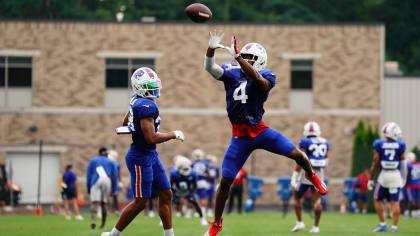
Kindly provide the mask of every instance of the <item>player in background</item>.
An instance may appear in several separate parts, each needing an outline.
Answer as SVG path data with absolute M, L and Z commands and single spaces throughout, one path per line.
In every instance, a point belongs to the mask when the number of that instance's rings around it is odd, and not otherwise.
M 165 133 L 158 132 L 159 126 L 161 122 L 159 115 L 159 110 L 155 100 L 160 97 L 161 81 L 156 73 L 151 68 L 143 67 L 135 70 L 131 78 L 131 84 L 135 93 L 130 100 L 130 108 L 123 120 L 123 127 L 117 128 L 117 134 L 121 129 L 126 133 L 131 133 L 132 139 L 132 143 L 126 155 L 126 162 L 131 178 L 131 184 L 134 194 L 134 200 L 124 208 L 116 224 L 113 228 L 111 232 L 104 232 L 101 236 L 118 236 L 135 217 L 144 209 L 150 198 L 153 187 L 159 191 L 159 207 L 158 211 L 163 224 L 164 236 L 174 236 L 172 225 L 172 207 L 171 203 L 172 195 L 171 187 L 163 165 L 156 150 L 156 144 L 165 142 L 174 139 L 184 141 L 184 135 L 181 130 Z
M 305 170 L 307 178 L 312 182 L 321 194 L 326 194 L 328 190 L 324 182 L 317 176 L 312 167 L 306 154 L 295 148 L 295 146 L 289 139 L 279 132 L 268 127 L 262 120 L 264 112 L 263 106 L 271 89 L 275 86 L 276 77 L 272 71 L 265 68 L 267 61 L 267 55 L 264 47 L 257 43 L 248 43 L 239 51 L 237 47 L 236 37 L 232 36 L 232 43 L 230 48 L 224 46 L 220 44 L 224 33 L 220 31 L 218 32 L 210 32 L 209 44 L 204 61 L 205 70 L 209 72 L 214 79 L 223 83 L 226 91 L 226 99 L 227 111 L 229 119 L 232 124 L 232 138 L 230 144 L 225 153 L 222 168 L 222 175 L 221 182 L 216 194 L 215 219 L 212 223 L 211 227 L 205 235 L 215 236 L 222 228 L 222 216 L 226 201 L 229 195 L 230 188 L 237 173 L 242 167 L 252 151 L 256 149 L 264 149 L 268 151 L 288 157 L 294 160 Z M 229 62 L 220 66 L 215 63 L 215 58 L 214 53 L 217 48 L 225 48 L 234 58 L 236 62 Z
M 198 176 L 196 172 L 191 168 L 192 162 L 187 158 L 182 156 L 178 156 L 175 163 L 175 168 L 171 170 L 170 175 L 170 180 L 172 188 L 174 192 L 174 199 L 180 202 L 179 207 L 181 210 L 185 200 L 193 206 L 200 217 L 202 226 L 208 225 L 205 215 L 202 211 L 197 201 L 196 191 L 197 189 L 197 182 Z
M 196 172 L 198 176 L 197 183 L 197 193 L 199 200 L 199 204 L 201 208 L 202 212 L 206 212 L 207 201 L 207 193 L 210 187 L 210 185 L 208 181 L 209 175 L 209 162 L 210 161 L 206 160 L 204 151 L 200 149 L 195 149 L 194 151 L 193 149 L 191 156 L 193 161 L 192 165 L 192 169 Z
M 368 193 L 368 181 L 370 180 L 370 176 L 369 169 L 365 168 L 362 173 L 359 174 L 356 178 L 353 183 L 353 188 L 358 190 L 357 191 L 356 196 L 357 206 L 355 212 L 355 213 L 359 213 L 361 208 L 362 209 L 362 213 L 365 214 L 367 213 L 367 207 L 369 198 Z
M 407 181 L 403 191 L 404 200 L 406 200 L 406 208 L 403 215 L 409 216 L 411 211 L 411 218 L 420 218 L 420 166 L 420 162 L 417 162 L 415 153 L 411 152 L 407 154 Z
M 67 162 L 66 168 L 62 176 L 62 187 L 63 185 L 62 192 L 62 197 L 64 200 L 65 218 L 70 221 L 71 217 L 69 208 L 70 200 L 72 203 L 75 216 L 76 221 L 77 220 L 83 220 L 84 218 L 80 215 L 77 200 L 77 195 L 78 191 L 77 184 L 77 178 L 76 174 L 71 170 L 73 166 L 71 162 Z
M 119 217 L 120 213 L 119 209 L 118 194 L 122 191 L 123 185 L 122 181 L 121 180 L 121 175 L 120 171 L 121 167 L 121 163 L 118 160 L 118 153 L 114 150 L 110 150 L 108 153 L 108 158 L 113 161 L 116 166 L 118 174 L 118 185 L 116 190 L 112 197 L 113 198 L 113 202 L 114 210 L 115 215 Z
M 300 149 L 307 154 L 314 170 L 320 179 L 324 180 L 324 169 L 328 163 L 328 159 L 329 144 L 327 140 L 321 137 L 321 130 L 319 125 L 315 122 L 312 121 L 305 124 L 303 133 L 305 137 L 301 139 L 299 145 Z M 315 189 L 312 183 L 305 178 L 300 177 L 302 168 L 298 165 L 297 165 L 292 175 L 291 181 L 291 185 L 294 189 L 295 209 L 297 220 L 296 226 L 291 231 L 296 232 L 305 228 L 302 218 L 302 198 L 307 191 L 311 191 L 311 193 L 315 214 L 314 221 L 314 225 L 309 232 L 316 233 L 320 233 L 319 225 L 322 209 L 321 198 L 319 193 Z
M 213 200 L 215 192 L 216 184 L 219 180 L 220 174 L 220 168 L 218 164 L 218 160 L 216 156 L 212 155 L 207 155 L 206 158 L 209 162 L 208 172 L 209 174 L 209 178 L 208 180 L 209 184 L 209 188 L 207 191 L 207 216 L 212 217 L 214 216 L 213 211 L 214 213 L 213 204 Z
M 235 198 L 237 199 L 237 213 L 240 214 L 242 213 L 242 209 L 243 207 L 242 203 L 244 188 L 247 185 L 246 182 L 248 180 L 247 176 L 248 176 L 246 171 L 245 168 L 241 168 L 233 181 L 230 192 L 229 196 L 228 207 L 227 213 L 229 214 L 232 212 L 234 204 Z
M 370 176 L 374 177 L 378 169 L 380 169 L 380 173 L 374 191 L 374 203 L 376 211 L 380 221 L 379 225 L 373 232 L 387 231 L 388 228 L 384 216 L 384 208 L 382 200 L 386 199 L 391 202 L 392 208 L 392 222 L 391 232 L 397 232 L 398 223 L 400 211 L 399 201 L 400 189 L 405 185 L 407 173 L 407 166 L 405 162 L 405 157 L 404 153 L 407 145 L 402 141 L 400 141 L 402 134 L 400 127 L 395 122 L 391 122 L 384 125 L 382 129 L 384 140 L 379 139 L 375 141 L 373 145 L 374 151 L 374 158 L 370 173 Z M 374 182 L 372 178 L 368 184 L 369 189 L 373 189 Z
M 96 226 L 96 220 L 95 218 L 97 214 L 98 206 L 101 205 L 102 218 L 102 222 L 100 227 L 102 230 L 105 226 L 107 215 L 107 208 L 108 198 L 111 193 L 115 193 L 117 186 L 118 177 L 117 170 L 116 166 L 112 160 L 108 159 L 108 154 L 106 148 L 103 147 L 99 149 L 99 155 L 90 160 L 88 164 L 87 171 L 87 190 L 90 195 L 91 204 L 91 227 L 93 230 Z

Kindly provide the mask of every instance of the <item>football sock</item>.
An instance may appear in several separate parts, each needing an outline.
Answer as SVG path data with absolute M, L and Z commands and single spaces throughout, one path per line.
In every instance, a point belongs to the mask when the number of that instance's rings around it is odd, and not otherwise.
M 114 226 L 113 229 L 112 228 L 110 236 L 119 236 L 121 232 L 122 231 L 117 230 Z
M 174 232 L 172 227 L 171 229 L 168 229 L 164 230 L 164 236 L 174 236 Z

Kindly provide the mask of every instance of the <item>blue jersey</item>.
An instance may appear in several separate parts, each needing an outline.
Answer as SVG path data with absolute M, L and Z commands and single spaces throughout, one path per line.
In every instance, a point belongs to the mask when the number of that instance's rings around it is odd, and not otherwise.
M 393 141 L 379 140 L 375 140 L 374 144 L 373 145 L 374 150 L 379 153 L 380 159 L 380 168 L 384 169 L 385 170 L 394 170 L 399 168 L 399 166 L 401 159 L 401 155 L 405 152 L 406 146 L 406 144 L 402 141 Z
M 90 188 L 97 182 L 100 177 L 106 177 L 110 178 L 112 183 L 111 186 L 111 192 L 115 192 L 117 188 L 117 181 L 118 175 L 117 168 L 113 161 L 103 156 L 97 156 L 89 161 L 87 171 L 87 188 L 90 192 Z
M 141 127 L 141 119 L 147 117 L 152 117 L 154 121 L 155 125 L 155 132 L 157 132 L 160 124 L 159 110 L 157 105 L 155 101 L 151 99 L 139 97 L 135 93 L 130 100 L 130 107 L 128 119 L 128 125 L 132 131 L 132 143 L 129 151 L 132 155 L 137 156 L 146 156 L 149 158 L 150 156 L 157 157 L 156 144 L 148 144 L 145 139 Z
M 203 179 L 207 180 L 208 176 L 208 168 L 209 164 L 208 160 L 199 160 L 201 161 L 196 161 L 192 163 L 192 169 L 196 172 L 198 176 L 198 180 L 203 180 Z
M 409 188 L 420 189 L 420 162 L 412 162 L 407 165 L 408 174 L 407 179 L 406 186 Z
M 209 181 L 211 185 L 215 185 L 216 178 L 217 179 L 218 179 L 220 175 L 220 170 L 219 166 L 215 166 L 211 165 L 211 167 L 210 165 L 208 169 L 209 177 Z
M 176 196 L 180 197 L 184 197 L 192 195 L 195 191 L 197 187 L 197 178 L 198 178 L 197 174 L 193 169 L 188 176 L 182 175 L 174 168 L 171 168 L 170 173 L 170 177 L 171 185 L 173 189 L 175 192 Z
M 305 149 L 307 152 L 308 157 L 313 167 L 323 168 L 326 167 L 327 163 L 326 157 L 329 150 L 330 149 L 328 141 L 326 139 L 319 137 L 305 137 L 300 140 L 299 147 Z
M 262 119 L 264 112 L 263 104 L 267 99 L 269 91 L 264 91 L 256 87 L 251 79 L 246 77 L 246 76 L 242 71 L 240 66 L 232 62 L 222 64 L 222 66 L 224 73 L 221 79 L 224 83 L 226 93 L 227 113 L 232 124 L 250 124 L 255 125 L 259 123 Z M 274 88 L 276 77 L 271 70 L 262 70 L 258 72 L 263 77 L 271 82 L 271 88 Z
M 75 184 L 74 184 L 77 179 L 77 178 L 76 174 L 72 171 L 71 170 L 67 170 L 63 173 L 62 177 L 62 181 L 66 184 L 67 188 L 72 190 L 75 189 Z

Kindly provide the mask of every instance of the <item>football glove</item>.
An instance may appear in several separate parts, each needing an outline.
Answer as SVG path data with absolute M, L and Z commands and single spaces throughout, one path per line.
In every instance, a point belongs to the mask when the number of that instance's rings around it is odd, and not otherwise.
M 184 141 L 185 138 L 183 132 L 179 130 L 174 130 L 176 131 L 173 131 L 175 135 L 175 139 L 177 139 L 183 141 Z
M 368 190 L 373 190 L 374 189 L 374 185 L 375 185 L 373 180 L 369 180 L 368 183 Z
M 230 48 L 226 47 L 223 47 L 229 51 L 229 52 L 235 59 L 240 56 L 240 50 L 238 50 L 237 45 L 236 37 L 234 34 L 232 37 L 232 43 Z
M 222 39 L 224 34 L 223 31 L 218 31 L 216 30 L 212 32 L 209 32 L 209 37 L 210 35 L 209 42 L 209 48 L 214 49 L 220 48 L 224 48 L 226 47 L 220 44 L 220 43 Z

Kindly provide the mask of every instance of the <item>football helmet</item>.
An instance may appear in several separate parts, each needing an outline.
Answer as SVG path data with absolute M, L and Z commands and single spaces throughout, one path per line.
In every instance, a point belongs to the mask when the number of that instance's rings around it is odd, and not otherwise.
M 205 156 L 205 154 L 203 150 L 199 149 L 194 149 L 196 150 L 193 150 L 191 155 L 192 159 L 192 160 L 196 161 L 200 160 L 204 160 Z
M 108 153 L 108 159 L 115 161 L 119 160 L 118 159 L 118 153 L 114 150 L 110 150 Z
M 180 174 L 186 176 L 188 176 L 191 172 L 191 167 L 192 161 L 187 158 L 183 156 L 178 156 L 175 163 L 175 167 Z
M 162 88 L 161 81 L 155 71 L 147 67 L 142 67 L 134 71 L 134 72 L 131 77 L 131 83 L 133 90 L 137 95 L 141 97 L 155 99 L 160 97 L 160 89 Z
M 314 136 L 318 137 L 321 136 L 321 131 L 320 127 L 317 122 L 310 121 L 304 125 L 304 133 L 303 131 L 304 136 Z
M 384 136 L 393 140 L 396 141 L 402 138 L 402 132 L 399 126 L 394 122 L 388 122 L 383 126 L 382 131 Z
M 417 161 L 416 160 L 416 154 L 412 152 L 409 152 L 407 155 L 406 159 L 408 163 L 413 162 Z
M 218 160 L 216 156 L 209 154 L 205 157 L 207 158 L 205 159 L 209 161 L 211 165 L 216 165 L 218 164 Z
M 249 43 L 242 47 L 241 51 L 240 52 L 241 55 L 245 54 L 249 54 L 253 56 L 253 58 L 251 59 L 247 59 L 248 62 L 252 61 L 254 62 L 252 66 L 258 71 L 263 70 L 265 67 L 267 63 L 267 55 L 266 51 L 264 47 L 258 43 L 251 42 L 253 43 Z

